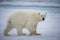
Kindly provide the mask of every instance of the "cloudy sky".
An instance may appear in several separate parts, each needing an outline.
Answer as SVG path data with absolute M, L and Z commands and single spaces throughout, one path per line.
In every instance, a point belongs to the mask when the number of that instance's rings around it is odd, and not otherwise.
M 3 5 L 9 5 L 9 6 L 13 5 L 16 6 L 14 5 L 19 6 L 20 5 L 21 7 L 21 5 L 25 6 L 29 5 L 28 6 L 34 5 L 32 6 L 47 6 L 52 7 L 50 6 L 56 7 L 60 7 L 60 0 L 0 0 L 0 6 Z M 2 3 L 1 4 L 1 2 L 2 2 Z
M 12 2 L 18 1 L 22 1 L 27 2 L 25 1 L 32 2 L 52 2 L 59 3 L 60 1 L 60 0 L 0 0 L 1 1 L 14 1 Z

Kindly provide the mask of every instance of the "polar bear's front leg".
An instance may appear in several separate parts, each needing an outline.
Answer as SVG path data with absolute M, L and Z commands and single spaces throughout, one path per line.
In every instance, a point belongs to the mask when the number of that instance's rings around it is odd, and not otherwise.
M 33 26 L 36 24 L 32 22 L 28 22 L 26 26 L 26 27 L 29 31 L 31 35 L 34 34 L 36 34 L 36 26 Z
M 29 30 L 31 32 L 30 35 L 35 35 L 36 33 L 36 29 L 34 28 L 33 30 L 33 28 Z
M 34 22 L 33 24 L 33 22 L 29 22 L 26 27 L 28 27 L 26 28 L 30 31 L 30 35 L 41 35 L 36 32 L 37 25 L 38 24 Z
M 30 33 L 31 31 L 30 35 L 40 35 L 40 33 L 37 33 L 36 27 L 35 27 L 31 29 L 30 28 Z

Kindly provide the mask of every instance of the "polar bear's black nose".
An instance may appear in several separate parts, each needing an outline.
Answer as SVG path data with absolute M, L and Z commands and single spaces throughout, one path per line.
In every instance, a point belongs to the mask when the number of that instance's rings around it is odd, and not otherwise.
M 45 18 L 42 18 L 42 20 L 45 20 Z

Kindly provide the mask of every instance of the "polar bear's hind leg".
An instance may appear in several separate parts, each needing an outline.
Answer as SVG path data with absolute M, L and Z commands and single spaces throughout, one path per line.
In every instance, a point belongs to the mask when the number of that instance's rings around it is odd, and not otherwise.
M 11 21 L 8 21 L 7 25 L 4 31 L 4 35 L 6 35 L 7 37 L 9 30 L 10 32 L 13 28 L 11 24 Z

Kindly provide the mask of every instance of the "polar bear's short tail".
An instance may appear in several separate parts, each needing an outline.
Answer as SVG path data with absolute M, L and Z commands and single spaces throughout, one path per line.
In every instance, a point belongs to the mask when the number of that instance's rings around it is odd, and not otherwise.
M 11 18 L 8 18 L 7 22 L 7 26 L 9 24 L 11 24 Z

